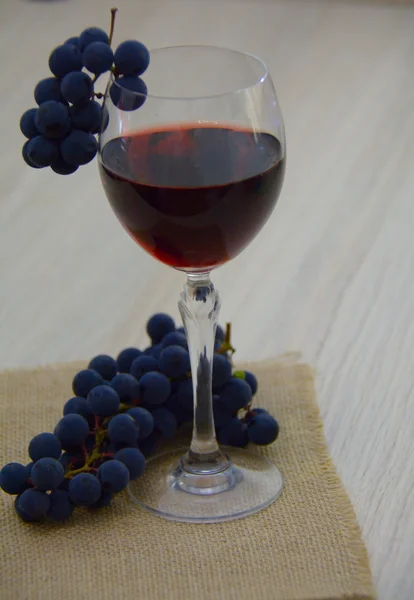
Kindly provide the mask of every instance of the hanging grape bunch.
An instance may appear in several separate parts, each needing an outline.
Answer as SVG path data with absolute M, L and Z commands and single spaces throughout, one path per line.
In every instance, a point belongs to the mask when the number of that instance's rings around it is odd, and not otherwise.
M 101 75 L 110 71 L 114 74 L 116 81 L 111 87 L 110 94 L 112 102 L 122 110 L 128 111 L 137 109 L 144 103 L 147 92 L 147 88 L 141 77 L 149 65 L 149 51 L 141 42 L 130 40 L 121 43 L 114 53 L 111 47 L 114 28 L 116 9 L 111 9 L 110 35 L 98 27 L 88 27 L 77 37 L 70 38 L 63 44 L 54 49 L 49 58 L 49 67 L 53 76 L 41 80 L 35 87 L 34 98 L 39 108 L 31 108 L 22 115 L 20 122 L 20 130 L 27 139 L 22 150 L 23 159 L 29 166 L 36 169 L 50 167 L 56 174 L 65 175 L 74 173 L 79 167 L 92 161 L 97 154 L 98 144 L 95 136 L 108 126 L 108 114 L 98 101 L 104 96 L 95 92 L 94 85 Z M 142 94 L 122 94 L 122 89 Z
M 5 465 L 0 472 L 0 487 L 8 494 L 16 495 L 15 509 L 20 518 L 28 523 L 47 520 L 62 521 L 70 517 L 76 507 L 95 509 L 108 506 L 115 495 L 125 489 L 130 481 L 138 479 L 144 472 L 146 457 L 150 456 L 161 441 L 171 439 L 193 419 L 193 391 L 187 342 L 183 328 L 177 328 L 171 316 L 160 313 L 152 316 L 146 326 L 152 344 L 143 351 L 136 348 L 127 348 L 120 352 L 116 360 L 106 355 L 99 355 L 92 359 L 86 369 L 76 373 L 72 385 L 73 396 L 64 404 L 63 415 L 52 433 L 40 433 L 30 441 L 28 451 L 31 462 L 25 465 L 14 462 Z M 218 440 L 221 444 L 245 448 L 249 442 L 259 445 L 271 444 L 278 437 L 279 424 L 266 410 L 252 407 L 253 398 L 257 391 L 257 378 L 249 371 L 233 371 L 230 358 L 234 351 L 230 342 L 230 326 L 225 333 L 221 327 L 217 328 L 213 368 L 213 402 L 215 426 Z

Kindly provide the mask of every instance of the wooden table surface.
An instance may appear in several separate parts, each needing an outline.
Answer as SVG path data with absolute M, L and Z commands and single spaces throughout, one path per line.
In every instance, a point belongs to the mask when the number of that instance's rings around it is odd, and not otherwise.
M 288 145 L 287 178 L 278 206 L 262 232 L 243 254 L 213 274 L 223 300 L 221 322 L 232 320 L 238 359 L 262 359 L 298 349 L 316 369 L 318 394 L 330 450 L 355 507 L 370 554 L 379 599 L 413 600 L 414 596 L 414 309 L 414 7 L 351 2 L 248 0 L 120 0 L 115 42 L 137 37 L 152 47 L 196 43 L 225 45 L 259 54 L 269 65 L 285 115 Z M 0 164 L 0 368 L 87 358 L 99 352 L 115 353 L 129 344 L 144 344 L 147 315 L 160 309 L 178 317 L 176 304 L 184 276 L 156 262 L 133 244 L 117 222 L 103 194 L 95 162 L 68 178 L 27 168 L 19 156 L 23 140 L 17 125 L 22 112 L 33 105 L 32 94 L 35 83 L 46 75 L 49 50 L 89 25 L 107 26 L 110 0 L 0 1 L 0 44 L 3 82 L 0 98 L 1 159 Z

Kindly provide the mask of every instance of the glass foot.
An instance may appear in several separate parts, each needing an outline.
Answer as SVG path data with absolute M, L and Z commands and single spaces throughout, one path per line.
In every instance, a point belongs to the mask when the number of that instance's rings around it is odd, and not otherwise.
M 282 474 L 273 464 L 264 457 L 249 450 L 223 447 L 221 449 L 229 459 L 223 470 L 211 473 L 196 473 L 187 471 L 182 460 L 187 449 L 181 448 L 155 456 L 147 461 L 147 466 L 143 476 L 129 485 L 129 493 L 132 500 L 142 507 L 161 517 L 175 521 L 212 523 L 233 520 L 251 515 L 265 508 L 275 501 L 282 492 L 283 484 Z

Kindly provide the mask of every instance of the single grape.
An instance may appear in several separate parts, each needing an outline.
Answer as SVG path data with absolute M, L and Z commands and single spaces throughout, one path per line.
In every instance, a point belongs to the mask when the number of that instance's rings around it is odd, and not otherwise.
M 114 55 L 112 50 L 107 43 L 96 41 L 87 46 L 82 55 L 83 65 L 92 73 L 99 75 L 109 70 L 114 62 Z
M 113 388 L 107 385 L 100 385 L 93 388 L 89 393 L 87 397 L 88 406 L 90 410 L 94 415 L 103 417 L 115 415 L 119 410 L 120 400 L 118 394 Z
M 64 77 L 67 73 L 74 71 L 81 71 L 83 67 L 82 56 L 78 48 L 72 44 L 64 44 L 59 46 L 53 50 L 49 57 L 49 67 L 51 71 L 56 77 L 60 78 Z
M 78 36 L 75 36 L 71 37 L 64 42 L 65 44 L 69 44 L 73 45 L 77 47 L 79 47 L 79 38 Z
M 138 445 L 140 450 L 143 454 L 145 458 L 147 458 L 152 455 L 156 447 L 156 445 L 160 437 L 159 433 L 155 431 L 146 438 L 140 441 Z
M 127 414 L 118 414 L 111 419 L 108 426 L 108 436 L 111 441 L 115 443 L 122 443 L 133 444 L 137 442 L 139 432 L 138 427 L 133 417 Z
M 128 75 L 117 78 L 110 88 L 110 96 L 114 105 L 121 110 L 126 111 L 132 111 L 141 107 L 145 102 L 147 94 L 147 88 L 144 82 L 140 77 L 132 75 Z
M 142 75 L 148 67 L 150 60 L 150 54 L 145 45 L 138 41 L 132 40 L 128 40 L 121 43 L 117 48 L 114 57 L 115 67 L 119 74 L 126 75 Z
M 32 168 L 38 169 L 43 168 L 33 163 L 30 159 L 27 152 L 28 152 L 28 144 L 29 144 L 31 140 L 27 140 L 23 146 L 22 151 L 22 156 L 27 165 L 31 167 Z
M 67 107 L 61 103 L 52 100 L 43 103 L 37 110 L 35 121 L 36 129 L 47 139 L 57 139 L 62 137 L 69 132 L 71 125 Z
M 159 370 L 158 361 L 151 356 L 145 355 L 141 355 L 132 362 L 130 369 L 130 374 L 138 380 L 146 373 Z
M 32 518 L 31 518 L 27 515 L 20 509 L 18 505 L 20 498 L 21 494 L 15 497 L 14 504 L 14 508 L 16 513 L 23 521 L 28 522 L 33 522 L 37 520 Z
M 154 357 L 157 361 L 159 358 L 162 350 L 161 343 L 160 343 L 149 347 L 144 350 L 144 355 Z
M 83 165 L 89 163 L 96 156 L 97 150 L 97 142 L 94 136 L 90 133 L 78 130 L 74 130 L 60 143 L 60 149 L 61 155 L 64 161 L 72 165 Z
M 113 494 L 110 490 L 102 489 L 101 495 L 97 502 L 88 507 L 91 509 L 98 509 L 103 508 L 109 506 L 113 498 Z
M 69 113 L 72 125 L 74 129 L 90 132 L 99 132 L 102 119 L 102 110 L 100 104 L 95 101 L 89 101 L 84 104 L 77 106 L 70 106 Z
M 68 491 L 59 490 L 55 490 L 49 495 L 50 503 L 50 507 L 47 513 L 47 517 L 55 521 L 63 521 L 68 519 L 73 514 L 74 506 L 70 499 Z
M 61 175 L 69 175 L 73 173 L 79 169 L 78 165 L 71 165 L 66 162 L 61 158 L 59 156 L 59 159 L 55 161 L 51 164 L 51 168 L 56 174 Z
M 255 395 L 257 391 L 258 385 L 257 379 L 254 374 L 249 371 L 234 371 L 233 376 L 241 379 L 247 382 L 249 385 L 252 391 L 252 395 Z
M 122 373 L 129 373 L 132 362 L 137 358 L 142 355 L 142 351 L 134 347 L 130 347 L 122 350 L 119 354 L 116 360 L 117 366 L 118 371 Z
M 162 340 L 161 345 L 162 349 L 172 345 L 177 345 L 182 347 L 188 351 L 188 347 L 187 340 L 185 334 L 180 332 L 176 331 L 175 332 L 171 332 L 166 335 Z
M 90 417 L 92 413 L 90 411 L 86 400 L 84 397 L 76 396 L 71 398 L 65 403 L 63 411 L 63 415 L 71 414 L 76 413 L 74 414 L 79 414 L 86 419 Z
M 152 414 L 154 421 L 154 429 L 164 437 L 167 438 L 171 438 L 175 435 L 178 426 L 176 417 L 171 411 L 165 408 L 159 408 L 154 410 Z
M 258 383 L 257 379 L 254 374 L 248 371 L 245 371 L 245 380 L 249 385 L 250 386 L 252 391 L 252 395 L 256 395 L 258 387 Z
M 145 458 L 139 449 L 133 448 L 128 447 L 118 451 L 113 458 L 123 463 L 127 468 L 129 472 L 129 479 L 134 480 L 141 476 L 144 472 L 145 468 Z
M 5 465 L 0 472 L 0 486 L 3 490 L 5 492 L 12 495 L 20 494 L 28 487 L 27 480 L 29 476 L 29 471 L 27 467 L 19 463 L 13 462 Z
M 76 396 L 80 396 L 86 398 L 89 392 L 95 387 L 102 384 L 104 382 L 100 374 L 93 370 L 89 369 L 87 370 L 83 370 L 77 373 L 74 378 L 72 384 L 72 390 Z
M 103 30 L 97 27 L 89 27 L 82 32 L 79 37 L 79 47 L 82 53 L 87 46 L 95 42 L 102 42 L 108 44 L 109 40 L 108 34 Z
M 24 112 L 20 120 L 20 127 L 21 131 L 26 138 L 30 139 L 38 135 L 39 135 L 39 131 L 36 126 L 35 122 L 35 118 L 37 113 L 38 108 L 31 108 Z
M 188 410 L 192 410 L 194 402 L 193 391 L 193 384 L 192 379 L 188 379 L 179 383 L 177 394 L 177 401 L 179 405 Z
M 42 458 L 48 457 L 50 458 L 59 459 L 62 451 L 61 443 L 58 437 L 51 433 L 45 432 L 37 435 L 30 441 L 28 449 L 29 455 L 32 461 L 37 461 Z
M 233 418 L 230 423 L 221 428 L 218 434 L 218 440 L 220 444 L 238 447 L 243 447 L 247 446 L 248 442 L 247 427 L 244 423 L 237 418 Z
M 172 407 L 168 402 L 163 406 L 171 411 L 175 416 L 177 420 L 177 425 L 180 426 L 184 424 L 189 423 L 193 421 L 194 414 L 192 410 L 186 409 L 176 404 Z
M 61 88 L 62 94 L 67 101 L 75 105 L 81 105 L 87 102 L 91 98 L 93 91 L 93 83 L 89 75 L 81 71 L 74 71 L 69 73 L 62 79 Z
M 190 361 L 189 352 L 180 346 L 168 346 L 161 352 L 159 360 L 160 371 L 170 378 L 177 379 L 186 375 L 190 370 Z
M 139 387 L 137 379 L 133 376 L 129 374 L 125 373 L 119 373 L 111 380 L 110 385 L 117 393 L 122 403 L 130 404 L 134 402 L 138 399 L 139 395 Z
M 46 515 L 50 507 L 50 499 L 48 494 L 32 488 L 24 491 L 21 495 L 17 496 L 15 503 L 15 508 L 16 512 L 22 520 L 30 522 L 42 520 Z
M 97 477 L 89 473 L 79 473 L 71 479 L 69 486 L 69 496 L 71 501 L 78 506 L 90 506 L 98 502 L 102 491 L 102 487 L 100 482 Z
M 53 100 L 62 103 L 67 104 L 67 102 L 63 96 L 61 90 L 61 84 L 60 80 L 54 77 L 50 77 L 42 80 L 36 85 L 34 92 L 34 97 L 37 104 L 40 105 L 45 102 Z
M 35 487 L 43 491 L 49 491 L 55 489 L 60 485 L 64 478 L 65 472 L 63 465 L 57 459 L 46 457 L 36 461 L 31 470 L 31 478 Z
M 171 332 L 175 331 L 175 324 L 172 318 L 168 315 L 164 313 L 156 313 L 149 319 L 146 326 L 146 330 L 153 344 L 157 344 L 161 342 L 166 335 Z
M 245 416 L 246 423 L 247 422 L 248 422 L 255 416 L 259 414 L 269 414 L 268 411 L 262 408 L 260 408 L 254 407 L 256 408 L 252 408 Z
M 225 332 L 221 326 L 219 325 L 217 325 L 215 337 L 215 340 L 221 343 L 224 342 L 225 338 Z
M 150 372 L 143 375 L 139 381 L 140 397 L 142 402 L 147 405 L 157 405 L 165 402 L 170 394 L 171 390 L 170 383 L 165 375 L 157 372 Z
M 178 383 L 177 391 L 172 393 L 164 404 L 163 407 L 171 411 L 176 417 L 179 425 L 193 420 L 193 410 L 194 408 L 192 400 L 193 400 L 192 395 L 190 395 L 186 403 L 185 399 L 183 404 L 180 403 L 178 397 L 178 390 L 182 382 L 173 382 L 174 383 Z
M 219 428 L 223 427 L 227 425 L 232 421 L 233 415 L 232 410 L 225 405 L 221 400 L 219 396 L 215 395 L 213 398 L 213 406 L 214 422 L 216 427 Z
M 154 426 L 154 421 L 152 415 L 149 411 L 144 408 L 140 407 L 135 407 L 128 409 L 126 414 L 130 415 L 135 421 L 138 427 L 138 433 L 139 431 L 138 439 L 141 440 L 146 438 L 153 432 Z
M 110 381 L 114 378 L 117 373 L 117 365 L 115 360 L 111 356 L 101 354 L 94 357 L 89 363 L 88 368 L 94 370 L 100 374 L 105 381 Z
M 250 386 L 244 381 L 237 378 L 231 377 L 225 385 L 220 391 L 220 398 L 223 404 L 225 404 L 233 412 L 241 409 L 245 407 L 250 403 L 252 396 L 252 392 Z
M 229 380 L 232 374 L 232 367 L 230 362 L 225 355 L 218 354 L 214 354 L 213 359 L 213 366 L 212 385 L 213 389 L 222 388 Z
M 66 450 L 76 446 L 81 446 L 85 441 L 89 433 L 89 425 L 87 420 L 82 416 L 78 414 L 68 414 L 61 419 L 56 426 L 54 432 L 59 439 L 62 445 L 62 448 Z
M 33 468 L 34 462 L 32 461 L 30 462 L 29 462 L 26 466 L 28 478 L 30 478 L 31 472 L 32 466 Z
M 98 470 L 97 476 L 102 485 L 103 489 L 107 489 L 115 494 L 126 488 L 130 480 L 128 467 L 124 463 L 118 460 L 109 460 L 101 465 Z
M 49 166 L 59 158 L 59 149 L 56 142 L 46 139 L 40 135 L 33 138 L 27 142 L 27 148 L 26 152 L 29 160 L 38 167 L 44 167 Z
M 247 427 L 248 436 L 250 441 L 258 445 L 267 445 L 275 441 L 279 433 L 279 427 L 278 423 L 274 417 L 267 413 L 259 413 L 250 420 Z

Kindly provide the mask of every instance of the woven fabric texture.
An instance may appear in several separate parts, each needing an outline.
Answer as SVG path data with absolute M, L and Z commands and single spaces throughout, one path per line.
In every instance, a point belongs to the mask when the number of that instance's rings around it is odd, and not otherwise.
M 315 397 L 313 370 L 309 366 L 287 358 L 278 361 L 249 365 L 259 379 L 259 391 L 255 405 L 267 408 L 280 420 L 281 430 L 279 438 L 271 447 L 261 450 L 279 466 L 285 478 L 284 494 L 271 506 L 257 515 L 228 523 L 200 524 L 173 523 L 154 516 L 136 507 L 125 494 L 118 496 L 111 507 L 95 512 L 76 510 L 71 520 L 63 525 L 22 523 L 14 513 L 12 497 L 0 492 L 0 600 L 245 600 L 367 600 L 375 598 L 367 554 L 352 507 L 329 456 L 323 434 L 323 428 Z M 83 364 L 77 363 L 29 370 L 10 371 L 0 374 L 0 464 L 15 460 L 28 463 L 27 447 L 31 437 L 43 431 L 51 431 L 62 413 L 63 402 L 71 396 L 71 381 L 74 374 Z

